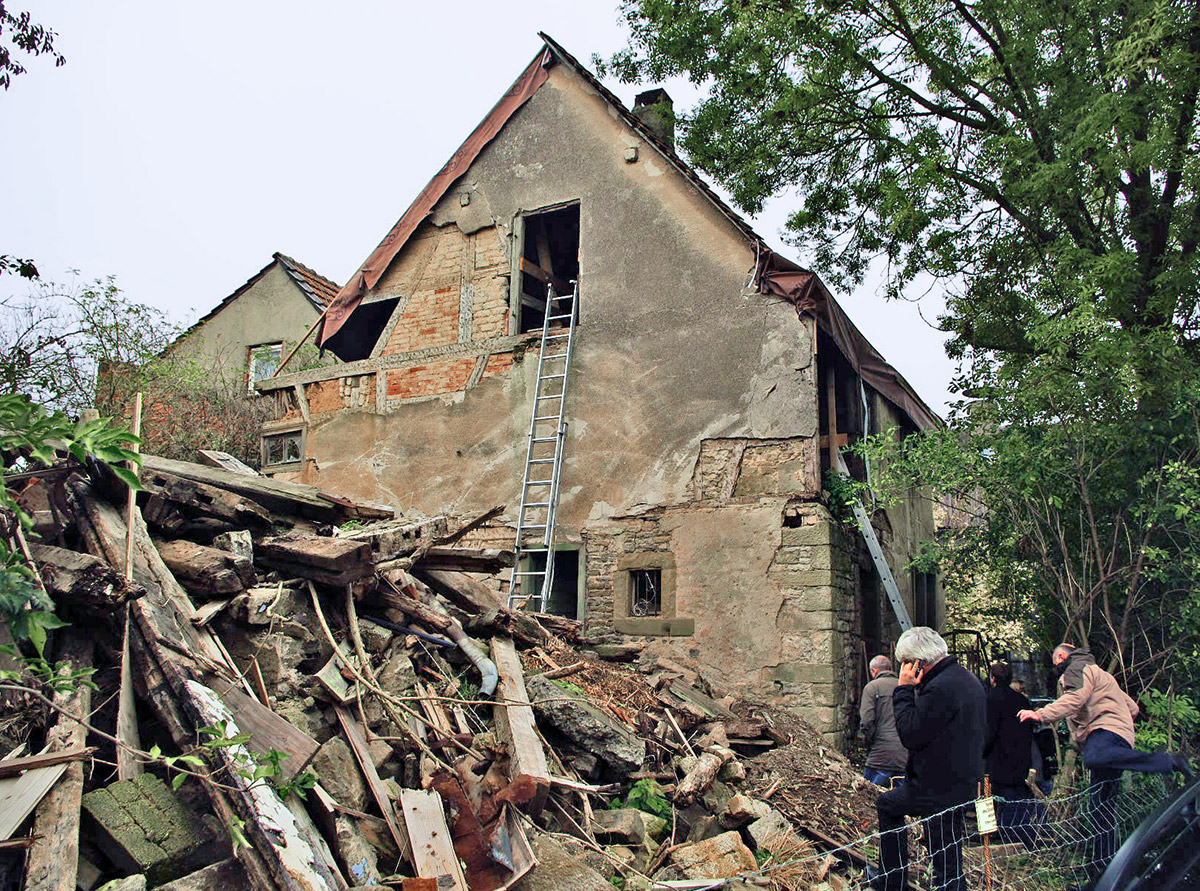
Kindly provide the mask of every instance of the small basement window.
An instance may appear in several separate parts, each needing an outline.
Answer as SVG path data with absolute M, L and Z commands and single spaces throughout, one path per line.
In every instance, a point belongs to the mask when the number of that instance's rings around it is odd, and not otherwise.
M 303 461 L 304 445 L 304 436 L 302 428 L 296 430 L 264 435 L 262 439 L 262 464 L 265 469 L 281 465 L 298 464 Z
M 631 618 L 656 617 L 662 615 L 662 569 L 635 569 L 630 571 L 629 589 L 631 598 L 629 615 Z
M 248 347 L 247 380 L 248 393 L 255 393 L 255 383 L 270 378 L 278 368 L 281 361 L 283 344 L 279 342 Z
M 517 332 L 524 333 L 541 329 L 544 323 L 547 298 L 551 290 L 558 296 L 574 293 L 574 284 L 579 274 L 580 212 L 578 202 L 567 206 L 525 215 L 518 273 L 514 278 L 520 291 L 517 303 Z M 572 302 L 568 301 L 559 301 L 556 308 L 562 313 L 569 311 Z

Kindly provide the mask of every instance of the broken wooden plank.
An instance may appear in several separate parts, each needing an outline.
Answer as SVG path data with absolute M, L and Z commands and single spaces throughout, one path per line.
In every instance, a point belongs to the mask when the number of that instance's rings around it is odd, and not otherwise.
M 87 760 L 97 750 L 93 747 L 84 748 L 80 747 L 67 750 L 46 752 L 38 755 L 0 759 L 0 779 L 15 777 L 30 769 L 45 767 L 77 761 Z
M 256 556 L 260 563 L 284 573 L 301 577 L 332 586 L 341 586 L 371 576 L 374 571 L 370 547 L 366 543 L 341 538 L 296 534 L 261 539 L 256 546 Z
M 513 642 L 505 638 L 497 637 L 492 640 L 492 657 L 500 676 L 497 692 L 497 702 L 493 709 L 497 737 L 507 744 L 509 756 L 508 776 L 518 794 L 508 797 L 517 804 L 527 804 L 533 813 L 539 812 L 545 803 L 551 781 L 545 751 L 537 732 L 533 710 L 529 701 L 520 660 Z
M 679 682 L 673 682 L 669 688 L 671 693 L 698 709 L 710 719 L 719 718 L 731 721 L 739 721 L 739 716 L 723 705 L 689 685 Z
M 463 572 L 477 572 L 491 574 L 513 565 L 514 553 L 510 550 L 432 546 L 416 554 L 414 565 L 427 569 Z
M 217 450 L 198 449 L 196 455 L 199 463 L 206 466 L 214 467 L 238 474 L 256 477 L 260 475 L 257 471 L 229 453 Z
M 413 860 L 413 852 L 407 826 L 396 813 L 391 799 L 379 776 L 360 725 L 346 705 L 336 704 L 334 708 L 346 738 L 361 768 L 369 790 L 385 821 L 392 838 L 401 854 L 407 860 Z
M 232 599 L 218 599 L 207 602 L 196 608 L 191 618 L 192 623 L 199 627 L 207 625 L 218 615 L 232 604 Z
M 271 522 L 270 513 L 259 503 L 244 495 L 161 470 L 147 470 L 143 475 L 142 484 L 151 497 L 160 501 L 167 517 L 177 514 L 183 521 L 201 517 L 215 519 L 234 526 L 255 529 L 268 529 Z M 181 525 L 169 519 L 163 523 L 168 529 L 172 525 Z
M 29 891 L 74 891 L 79 854 L 81 805 L 84 779 L 83 765 L 77 759 L 63 766 L 62 776 L 36 808 L 32 833 L 37 840 L 27 856 L 25 888 Z M 74 716 L 85 721 L 90 718 L 92 694 L 90 685 L 77 683 L 68 690 L 56 693 L 54 697 L 58 719 L 47 735 L 47 748 L 51 751 L 77 751 L 85 746 L 88 731 L 82 722 L 67 716 Z M 78 633 L 65 635 L 58 658 L 72 673 L 92 668 L 93 641 Z
M 672 798 L 678 804 L 685 806 L 690 804 L 713 784 L 721 768 L 735 757 L 735 753 L 725 747 L 714 745 L 708 747 L 699 757 L 697 763 L 678 785 Z
M 156 540 L 155 544 L 165 564 L 189 592 L 195 596 L 205 598 L 235 594 L 254 584 L 255 576 L 252 562 L 248 558 L 229 552 L 183 540 L 166 541 Z
M 67 769 L 68 765 L 63 763 L 57 765 L 29 770 L 20 776 L 0 780 L 0 840 L 8 839 L 35 809 Z
M 326 493 L 314 487 L 265 477 L 244 475 L 219 468 L 145 455 L 143 459 L 143 471 L 160 471 L 244 495 L 270 510 L 288 514 L 295 514 L 324 522 L 339 523 L 350 518 L 391 518 L 393 514 L 390 510 L 368 505 L 359 505 Z
M 400 799 L 403 815 L 411 836 L 412 862 L 419 877 L 436 879 L 439 891 L 468 891 L 468 887 L 452 842 L 452 837 L 446 822 L 441 799 L 436 793 L 425 790 L 402 789 Z
M 127 581 L 122 574 L 107 563 L 88 554 L 52 546 L 30 543 L 30 553 L 48 592 L 56 603 L 64 603 L 76 607 L 90 615 L 111 613 L 131 599 L 144 596 L 145 592 L 140 586 Z
M 313 739 L 257 700 L 233 686 L 219 693 L 222 703 L 227 707 L 242 730 L 252 735 L 247 747 L 256 754 L 264 755 L 273 750 L 285 753 L 289 756 L 279 763 L 285 780 L 293 780 L 309 764 L 319 748 L 319 744 Z
M 332 698 L 335 704 L 342 704 L 355 700 L 358 695 L 358 683 L 351 684 L 342 672 L 342 662 L 348 662 L 351 657 L 345 649 L 341 653 L 334 654 L 329 660 L 314 676 L 315 678 Z
M 337 868 L 325 854 L 326 847 L 309 823 L 307 827 L 292 813 L 269 784 L 249 780 L 240 774 L 240 761 L 254 758 L 244 746 L 234 745 L 217 748 L 216 755 L 228 770 L 226 784 L 233 788 L 230 793 L 246 826 L 245 832 L 262 855 L 278 886 L 293 891 L 346 891 L 347 885 Z M 185 702 L 194 711 L 198 724 L 215 725 L 224 720 L 230 736 L 241 732 L 230 712 L 211 689 L 194 681 L 184 683 Z

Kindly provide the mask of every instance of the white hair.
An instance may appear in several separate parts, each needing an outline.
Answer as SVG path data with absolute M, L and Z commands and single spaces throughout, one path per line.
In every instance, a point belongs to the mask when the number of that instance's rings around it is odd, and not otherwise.
M 895 650 L 896 659 L 903 663 L 916 660 L 929 664 L 935 663 L 948 655 L 947 643 L 934 629 L 924 626 L 918 626 L 905 631 L 898 639 Z
M 881 654 L 871 659 L 869 663 L 869 669 L 874 672 L 882 672 L 891 670 L 892 664 L 888 656 Z

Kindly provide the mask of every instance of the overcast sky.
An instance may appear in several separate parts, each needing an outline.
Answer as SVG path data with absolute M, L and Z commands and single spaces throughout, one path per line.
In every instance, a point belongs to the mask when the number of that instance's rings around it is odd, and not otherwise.
M 0 252 L 35 260 L 45 280 L 64 282 L 73 268 L 85 279 L 113 275 L 129 300 L 164 308 L 177 322 L 190 323 L 232 292 L 280 251 L 343 284 L 538 50 L 537 30 L 545 30 L 584 63 L 624 46 L 624 32 L 615 0 L 457 0 L 439 3 L 290 0 L 212 0 L 205 4 L 120 0 L 13 0 L 10 13 L 29 8 L 38 21 L 58 32 L 56 46 L 68 59 L 61 69 L 43 58 L 25 61 L 27 69 L 0 98 Z M 944 336 L 922 321 L 916 303 L 885 303 L 878 282 L 838 297 L 855 322 L 935 410 L 942 412 L 953 367 L 941 349 Z M 806 258 L 780 242 L 788 202 L 778 200 L 753 224 L 771 244 L 804 265 Z M 686 85 L 668 85 L 679 107 L 695 98 Z M 607 84 L 629 106 L 639 87 Z M 25 289 L 7 275 L 0 282 L 0 297 Z M 932 322 L 940 307 L 926 298 L 919 310 Z

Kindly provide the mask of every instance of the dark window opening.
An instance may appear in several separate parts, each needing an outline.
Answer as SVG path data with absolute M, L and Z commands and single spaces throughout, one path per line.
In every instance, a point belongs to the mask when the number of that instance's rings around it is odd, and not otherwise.
M 863 567 L 860 572 L 861 582 L 860 604 L 861 608 L 861 621 L 863 645 L 868 658 L 880 653 L 881 628 L 880 591 L 880 579 L 875 567 Z
M 656 617 L 662 615 L 662 569 L 630 569 L 630 618 Z
M 574 549 L 555 549 L 554 575 L 548 597 L 541 607 L 542 612 L 575 620 L 579 620 L 579 551 Z M 542 553 L 524 554 L 524 571 L 544 573 L 546 564 L 546 555 Z M 541 584 L 541 579 L 537 576 L 528 577 L 533 584 Z
M 937 578 L 936 573 L 913 571 L 912 576 L 913 603 L 914 609 L 913 621 L 914 625 L 926 626 L 937 629 Z
M 845 446 L 861 438 L 864 427 L 864 408 L 859 375 L 838 348 L 833 339 L 822 331 L 818 331 L 818 405 L 822 470 L 829 470 L 832 466 L 831 445 L 837 445 L 853 478 L 865 482 L 867 469 L 861 459 L 845 452 Z
M 396 297 L 359 305 L 335 334 L 323 344 L 323 349 L 330 350 L 341 362 L 350 362 L 369 358 L 400 300 Z
M 578 203 L 542 213 L 525 215 L 524 220 L 523 248 L 518 279 L 520 292 L 519 296 L 518 331 L 524 333 L 541 329 L 545 319 L 546 302 L 551 288 L 557 296 L 574 293 L 574 284 L 579 274 L 580 215 Z M 571 308 L 571 300 L 557 302 L 563 314 Z

